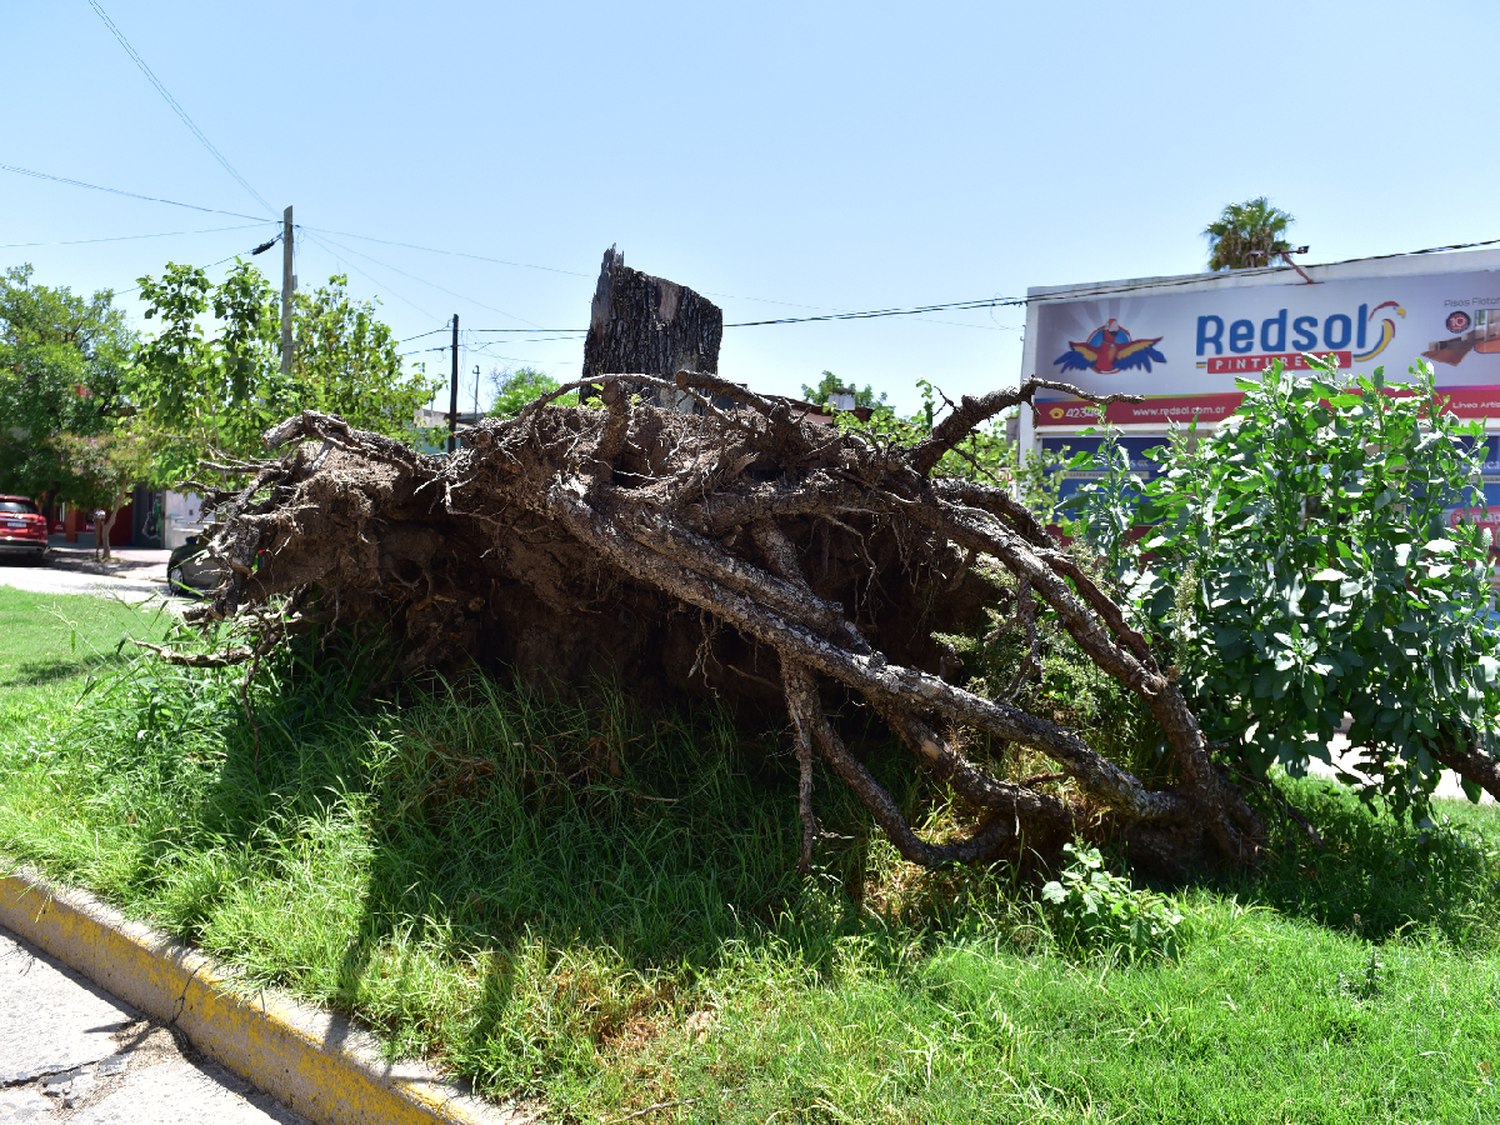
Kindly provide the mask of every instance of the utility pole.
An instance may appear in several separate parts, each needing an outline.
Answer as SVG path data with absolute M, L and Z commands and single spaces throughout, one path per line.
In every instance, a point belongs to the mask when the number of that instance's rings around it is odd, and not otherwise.
M 479 409 L 480 377 L 481 371 L 480 366 L 476 364 L 474 371 L 475 378 L 474 411 L 475 420 L 478 421 Z
M 290 205 L 284 211 L 283 248 L 283 274 L 281 330 L 281 374 L 284 381 L 290 376 L 293 345 L 292 338 L 292 318 L 293 296 L 296 285 L 296 279 L 293 273 L 293 244 L 294 240 L 293 209 Z
M 453 454 L 457 449 L 456 426 L 458 407 L 459 338 L 459 316 L 455 312 L 452 322 L 452 355 L 448 453 Z

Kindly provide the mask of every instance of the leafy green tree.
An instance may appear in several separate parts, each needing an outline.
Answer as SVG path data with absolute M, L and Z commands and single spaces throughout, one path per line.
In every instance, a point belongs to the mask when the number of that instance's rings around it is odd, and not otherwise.
M 846 383 L 832 372 L 825 370 L 817 387 L 802 384 L 802 392 L 805 400 L 820 406 L 826 406 L 834 394 L 851 394 L 854 398 L 854 405 L 878 411 L 883 410 L 889 411 L 889 407 L 885 406 L 887 395 L 883 391 L 877 397 L 872 386 L 868 385 L 861 391 Z
M 1218 219 L 1209 224 L 1202 233 L 1209 241 L 1209 269 L 1215 272 L 1269 264 L 1274 256 L 1292 251 L 1292 247 L 1283 236 L 1295 220 L 1292 215 L 1271 205 L 1265 195 L 1240 203 L 1226 206 Z
M 395 337 L 389 327 L 377 318 L 377 302 L 352 300 L 347 293 L 347 275 L 333 275 L 327 285 L 296 296 L 293 325 L 295 344 L 291 383 L 281 414 L 308 407 L 340 416 L 354 426 L 411 442 L 417 437 L 415 414 L 446 381 L 440 377 L 427 377 L 422 366 L 405 373 Z M 277 328 L 279 335 L 279 302 L 274 302 Z
M 52 437 L 63 432 L 87 437 L 104 433 L 121 409 L 120 391 L 129 373 L 136 336 L 125 324 L 123 312 L 112 306 L 112 293 L 105 289 L 86 299 L 68 290 L 32 284 L 30 265 L 9 268 L 0 279 L 0 491 L 27 494 L 43 500 L 55 495 L 67 473 L 64 454 Z
M 352 425 L 406 440 L 416 438 L 415 411 L 430 398 L 442 380 L 428 379 L 422 369 L 405 374 L 392 331 L 376 317 L 376 304 L 350 299 L 345 275 L 332 276 L 327 285 L 295 296 L 293 324 L 294 352 L 289 376 L 281 375 L 279 297 L 254 265 L 240 261 L 216 287 L 199 267 L 169 263 L 159 280 L 149 276 L 140 279 L 146 319 L 157 319 L 162 327 L 140 348 L 138 368 L 129 392 L 158 451 L 152 477 L 160 483 L 171 483 L 196 474 L 201 460 L 214 456 L 249 457 L 263 454 L 259 435 L 289 414 L 308 409 L 339 415 Z
M 529 367 L 522 367 L 513 371 L 491 371 L 491 377 L 496 387 L 496 394 L 489 412 L 494 417 L 515 417 L 530 402 L 557 389 L 560 385 L 558 381 L 550 376 Z M 578 396 L 574 393 L 558 397 L 554 402 L 562 406 L 576 405 Z
M 1239 380 L 1246 397 L 1237 413 L 1209 436 L 1180 433 L 1172 449 L 1161 451 L 1169 471 L 1145 487 L 1146 498 L 1125 523 L 1153 523 L 1153 531 L 1116 572 L 1134 587 L 1142 611 L 1169 643 L 1184 692 L 1201 715 L 1205 734 L 1256 776 L 1278 762 L 1297 774 L 1313 754 L 1322 758 L 1345 713 L 1353 715 L 1350 744 L 1370 748 L 1362 769 L 1397 807 L 1421 808 L 1439 778 L 1438 760 L 1462 744 L 1493 756 L 1500 715 L 1500 636 L 1491 628 L 1490 541 L 1477 525 L 1448 517 L 1454 504 L 1481 503 L 1482 425 L 1461 422 L 1435 400 L 1431 366 L 1413 367 L 1410 387 L 1386 385 L 1382 370 L 1346 383 L 1327 362 L 1311 377 L 1295 377 L 1276 363 L 1260 381 Z M 1085 519 L 1119 527 L 1111 508 L 1129 503 L 1130 496 L 1095 487 Z
M 58 490 L 62 499 L 86 511 L 103 510 L 104 516 L 98 528 L 102 557 L 111 558 L 110 534 L 120 508 L 129 501 L 134 487 L 147 477 L 153 458 L 150 443 L 143 437 L 122 427 L 111 432 L 87 437 L 66 433 L 54 434 L 51 443 L 66 465 L 66 473 Z
M 147 276 L 139 278 L 146 319 L 159 321 L 160 329 L 140 347 L 137 371 L 129 393 L 141 413 L 141 425 L 153 435 L 158 453 L 153 475 L 157 483 L 170 484 L 196 474 L 200 460 L 209 455 L 252 456 L 260 453 L 258 435 L 273 422 L 272 415 L 285 396 L 270 374 L 278 362 L 267 308 L 274 294 L 269 283 L 252 265 L 240 261 L 217 288 L 197 266 L 169 263 L 160 280 Z M 211 337 L 204 322 L 211 311 L 218 333 Z

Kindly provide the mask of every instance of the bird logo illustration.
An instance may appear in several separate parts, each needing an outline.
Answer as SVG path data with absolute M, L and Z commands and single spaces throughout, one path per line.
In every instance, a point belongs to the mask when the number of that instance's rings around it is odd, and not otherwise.
M 1061 365 L 1064 372 L 1091 370 L 1099 374 L 1112 374 L 1135 368 L 1143 368 L 1149 373 L 1152 369 L 1152 362 L 1167 363 L 1165 356 L 1154 347 L 1162 338 L 1133 340 L 1127 330 L 1120 326 L 1116 319 L 1112 318 L 1105 325 L 1097 329 L 1082 343 L 1070 341 L 1070 349 L 1053 362 Z

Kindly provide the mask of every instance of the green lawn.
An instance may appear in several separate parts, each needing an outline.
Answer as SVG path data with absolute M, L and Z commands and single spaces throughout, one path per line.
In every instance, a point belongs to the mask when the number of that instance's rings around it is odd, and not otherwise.
M 118 651 L 120 641 L 127 636 L 158 641 L 173 621 L 157 601 L 136 603 L 89 595 L 39 595 L 0 585 L 0 733 L 42 710 L 63 709 L 71 711 L 79 699 L 81 686 L 90 680 L 108 676 L 134 657 L 134 645 L 129 652 Z
M 267 982 L 366 1019 L 385 1033 L 392 1053 L 433 1056 L 500 1099 L 537 1098 L 561 1121 L 996 1122 L 1476 1122 L 1500 1119 L 1493 1068 L 1500 1059 L 1500 825 L 1493 808 L 1442 804 L 1433 830 L 1402 829 L 1325 782 L 1285 783 L 1286 794 L 1324 830 L 1321 850 L 1288 822 L 1260 872 L 1163 890 L 1186 917 L 1178 961 L 1062 946 L 1023 881 L 1006 871 L 925 873 L 903 864 L 827 774 L 817 776 L 821 815 L 843 839 L 824 845 L 817 877 L 796 878 L 795 766 L 784 734 L 745 743 L 714 710 L 654 719 L 603 687 L 596 707 L 561 706 L 485 678 L 414 692 L 399 705 L 361 702 L 357 679 L 369 659 L 283 660 L 257 676 L 247 720 L 237 671 L 187 671 L 110 655 L 122 630 L 165 626 L 126 607 L 0 592 L 0 850 L 96 891 Z M 101 681 L 76 708 L 87 675 Z

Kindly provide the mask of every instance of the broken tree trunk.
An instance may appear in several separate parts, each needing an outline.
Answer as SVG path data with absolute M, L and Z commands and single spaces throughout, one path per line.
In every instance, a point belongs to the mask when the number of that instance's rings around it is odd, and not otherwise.
M 625 394 L 639 394 L 644 401 L 672 409 L 692 408 L 694 401 L 669 383 L 679 369 L 715 374 L 724 324 L 721 309 L 685 286 L 626 267 L 623 254 L 613 247 L 606 251 L 591 308 L 591 319 L 585 343 L 582 377 L 597 388 L 599 375 L 643 373 L 667 382 L 663 385 L 626 380 Z
M 961 402 L 951 417 L 914 447 L 800 423 L 785 401 L 760 397 L 709 373 L 681 371 L 671 383 L 640 374 L 635 380 L 691 398 L 700 416 L 632 404 L 613 378 L 602 378 L 606 410 L 558 408 L 540 399 L 514 419 L 482 421 L 456 456 L 438 459 L 312 411 L 289 419 L 266 434 L 268 447 L 287 450 L 236 494 L 220 493 L 209 547 L 226 565 L 227 581 L 193 616 L 200 621 L 251 620 L 250 658 L 312 623 L 379 621 L 403 644 L 398 676 L 421 667 L 504 661 L 567 684 L 600 670 L 620 676 L 638 693 L 710 688 L 731 699 L 781 708 L 789 715 L 800 767 L 804 865 L 817 838 L 811 768 L 815 751 L 857 795 L 905 857 L 922 864 L 978 860 L 1018 848 L 1020 839 L 1071 832 L 1081 816 L 1109 815 L 1147 855 L 1172 864 L 1212 852 L 1234 863 L 1252 859 L 1263 835 L 1260 822 L 1214 763 L 1193 714 L 1145 637 L 1020 504 L 1001 488 L 931 476 L 943 453 L 996 413 L 1032 399 L 1039 382 Z M 1155 790 L 1090 746 L 1088 734 L 957 685 L 954 657 L 932 634 L 969 629 L 996 591 L 976 576 L 975 560 L 1015 576 L 1016 598 L 1048 605 L 1081 652 L 1144 701 L 1170 744 L 1176 784 Z M 909 749 L 916 766 L 952 788 L 976 813 L 967 838 L 940 842 L 921 840 L 830 719 L 830 707 L 852 699 L 868 706 Z M 1038 752 L 1057 766 L 1029 784 L 1003 780 L 994 760 L 964 751 L 975 733 Z M 1043 782 L 1070 777 L 1077 793 L 1070 805 Z

